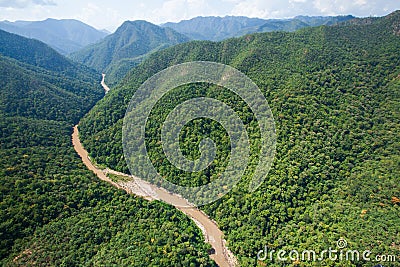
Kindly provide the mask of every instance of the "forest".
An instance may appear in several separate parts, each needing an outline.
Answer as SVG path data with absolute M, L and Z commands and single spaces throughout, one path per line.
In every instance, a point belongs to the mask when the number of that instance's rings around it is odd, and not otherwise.
M 41 42 L 0 31 L 0 182 L 0 265 L 8 266 L 146 266 L 150 263 L 155 266 L 216 266 L 208 255 L 211 246 L 205 244 L 202 233 L 186 215 L 172 207 L 160 202 L 151 202 L 132 196 L 101 181 L 85 167 L 73 148 L 71 141 L 72 128 L 105 93 L 100 84 L 101 75 L 62 56 Z
M 366 261 L 318 262 L 265 262 L 257 260 L 257 252 L 267 246 L 272 249 L 298 250 L 311 249 L 319 251 L 336 246 L 337 239 L 345 239 L 350 249 L 362 251 L 369 250 L 375 255 L 389 254 L 399 255 L 400 234 L 399 177 L 399 144 L 400 42 L 400 11 L 384 17 L 360 19 L 329 27 L 325 26 L 304 29 L 291 33 L 277 32 L 248 35 L 219 42 L 197 41 L 181 44 L 153 54 L 141 64 L 135 68 L 80 121 L 83 144 L 98 163 L 128 174 L 122 148 L 122 124 L 126 109 L 137 88 L 155 73 L 175 64 L 193 61 L 213 61 L 230 65 L 248 75 L 258 86 L 268 101 L 275 119 L 277 138 L 276 156 L 272 167 L 262 186 L 253 193 L 247 191 L 249 180 L 257 163 L 259 136 L 253 114 L 246 104 L 227 90 L 206 84 L 194 84 L 178 88 L 162 98 L 153 111 L 146 126 L 147 148 L 154 166 L 167 179 L 176 183 L 190 185 L 204 184 L 216 178 L 224 169 L 229 158 L 229 144 L 224 131 L 219 124 L 207 119 L 194 120 L 186 125 L 180 137 L 182 153 L 193 159 L 199 158 L 198 145 L 204 137 L 211 137 L 218 146 L 217 157 L 205 171 L 186 174 L 168 162 L 162 152 L 159 128 L 166 116 L 175 106 L 192 97 L 208 96 L 223 101 L 234 108 L 244 122 L 251 140 L 250 163 L 243 178 L 233 190 L 218 201 L 200 208 L 216 221 L 225 234 L 230 248 L 243 266 L 341 266 L 369 266 Z

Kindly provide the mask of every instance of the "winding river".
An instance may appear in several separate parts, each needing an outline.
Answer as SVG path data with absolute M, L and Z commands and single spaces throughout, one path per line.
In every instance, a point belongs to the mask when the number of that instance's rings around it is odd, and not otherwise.
M 209 255 L 220 267 L 229 267 L 238 265 L 235 257 L 226 246 L 222 231 L 218 227 L 218 225 L 203 212 L 196 207 L 181 207 L 184 206 L 189 206 L 187 201 L 183 198 L 177 195 L 170 193 L 163 189 L 155 186 L 137 177 L 107 169 L 101 169 L 92 162 L 87 152 L 80 141 L 79 135 L 78 124 L 74 128 L 72 136 L 72 142 L 75 149 L 88 169 L 94 172 L 99 179 L 109 183 L 115 187 L 124 190 L 129 193 L 141 197 L 150 201 L 156 200 L 160 200 L 172 205 L 190 217 L 202 231 L 206 242 L 210 244 L 214 251 Z M 127 178 L 120 181 L 114 181 L 109 178 L 107 174 L 113 174 L 118 176 L 122 176 Z M 104 81 L 104 75 L 101 83 L 106 92 L 110 90 Z

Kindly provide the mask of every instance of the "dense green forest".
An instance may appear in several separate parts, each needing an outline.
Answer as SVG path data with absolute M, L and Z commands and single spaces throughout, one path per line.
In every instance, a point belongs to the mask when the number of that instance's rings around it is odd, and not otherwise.
M 223 170 L 229 157 L 226 135 L 221 126 L 206 119 L 193 121 L 186 126 L 181 136 L 181 150 L 190 158 L 198 158 L 197 145 L 204 136 L 214 138 L 218 148 L 217 160 L 204 171 L 194 174 L 185 173 L 169 164 L 161 152 L 159 129 L 167 113 L 182 101 L 199 96 L 209 96 L 222 100 L 237 110 L 252 138 L 250 164 L 242 181 L 227 195 L 215 203 L 202 207 L 205 212 L 215 219 L 226 235 L 228 245 L 243 266 L 282 266 L 283 262 L 269 262 L 257 261 L 257 252 L 267 246 L 272 249 L 299 250 L 312 249 L 318 251 L 336 247 L 336 241 L 343 237 L 351 250 L 371 250 L 373 255 L 400 255 L 400 200 L 400 157 L 398 153 L 400 149 L 400 106 L 400 11 L 384 17 L 361 19 L 336 26 L 309 28 L 292 33 L 277 32 L 249 35 L 216 43 L 203 41 L 192 42 L 175 46 L 154 54 L 137 67 L 81 120 L 81 133 L 84 145 L 97 162 L 120 171 L 129 172 L 123 155 L 121 139 L 122 121 L 128 104 L 136 89 L 147 79 L 160 70 L 178 63 L 194 61 L 215 61 L 230 65 L 245 73 L 259 86 L 269 103 L 275 119 L 278 140 L 275 161 L 262 186 L 252 194 L 247 191 L 249 179 L 257 162 L 257 131 L 254 119 L 249 108 L 227 90 L 202 84 L 180 87 L 159 101 L 146 126 L 147 148 L 154 164 L 166 179 L 185 184 L 201 184 L 210 181 Z M 321 263 L 303 262 L 300 266 L 370 266 L 365 262 L 334 262 L 326 260 Z M 297 265 L 299 262 L 286 262 L 287 266 Z M 398 266 L 393 263 L 381 263 L 385 266 Z
M 149 266 L 216 266 L 208 256 L 209 245 L 205 245 L 202 233 L 190 219 L 172 207 L 159 202 L 150 202 L 129 195 L 101 181 L 85 167 L 73 148 L 71 142 L 72 126 L 105 94 L 100 85 L 100 75 L 63 57 L 43 43 L 0 31 L 0 209 L 0 261 L 2 266 Z

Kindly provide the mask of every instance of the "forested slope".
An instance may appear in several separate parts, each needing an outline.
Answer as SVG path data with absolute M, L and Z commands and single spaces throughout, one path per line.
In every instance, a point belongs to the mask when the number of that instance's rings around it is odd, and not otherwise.
M 109 266 L 115 264 L 119 266 L 146 266 L 150 263 L 159 266 L 215 266 L 206 253 L 210 246 L 205 244 L 201 232 L 190 219 L 173 208 L 158 202 L 149 202 L 129 195 L 101 181 L 85 167 L 72 147 L 71 139 L 72 127 L 105 93 L 100 84 L 100 76 L 84 67 L 68 60 L 43 43 L 0 31 L 0 261 L 2 266 Z
M 123 82 L 98 103 L 81 122 L 81 133 L 84 144 L 96 161 L 121 171 L 128 172 L 122 150 L 121 138 L 122 120 L 128 104 L 135 91 L 145 80 L 164 68 L 178 63 L 201 60 L 221 62 L 237 68 L 249 76 L 260 88 L 270 104 L 275 120 L 278 138 L 277 152 L 273 166 L 261 187 L 254 193 L 247 192 L 247 184 L 257 161 L 257 132 L 251 112 L 237 96 L 213 86 L 192 85 L 178 88 L 163 98 L 157 105 L 146 126 L 147 148 L 154 164 L 167 179 L 182 184 L 200 184 L 210 181 L 223 170 L 229 157 L 229 148 L 223 128 L 206 120 L 196 120 L 188 124 L 181 138 L 183 154 L 194 159 L 198 157 L 198 144 L 203 137 L 215 137 L 219 151 L 218 158 L 205 171 L 194 174 L 187 174 L 173 167 L 163 156 L 159 129 L 168 112 L 187 99 L 200 96 L 208 96 L 223 100 L 234 108 L 245 123 L 251 140 L 251 163 L 242 182 L 230 193 L 217 202 L 201 208 L 216 220 L 227 236 L 228 244 L 243 265 L 281 266 L 281 262 L 257 262 L 257 252 L 267 246 L 272 249 L 298 250 L 311 249 L 321 251 L 330 247 L 335 249 L 337 239 L 344 238 L 348 243 L 348 249 L 371 250 L 373 255 L 384 254 L 399 255 L 400 234 L 399 179 L 399 142 L 400 44 L 399 30 L 400 11 L 381 18 L 360 19 L 344 25 L 303 29 L 293 33 L 270 33 L 250 35 L 217 43 L 209 42 L 193 42 L 175 46 L 155 54 L 129 73 Z M 335 262 L 324 260 L 322 266 L 365 266 L 366 262 Z M 311 266 L 311 261 L 303 264 Z

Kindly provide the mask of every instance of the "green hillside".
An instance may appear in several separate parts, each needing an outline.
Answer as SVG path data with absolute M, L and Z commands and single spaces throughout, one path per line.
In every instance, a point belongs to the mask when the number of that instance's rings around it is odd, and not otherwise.
M 70 55 L 72 59 L 95 69 L 99 71 L 107 74 L 106 82 L 111 85 L 116 83 L 125 76 L 128 71 L 142 61 L 143 57 L 152 52 L 166 48 L 179 43 L 187 42 L 189 39 L 185 36 L 170 29 L 165 29 L 145 21 L 126 21 L 112 34 L 108 36 L 98 43 L 89 46 L 81 50 Z
M 0 82 L 0 111 L 9 116 L 19 116 L 40 119 L 75 122 L 81 117 L 105 94 L 99 83 L 101 76 L 84 66 L 73 62 L 64 57 L 42 42 L 26 38 L 0 30 L 0 66 L 2 78 Z
M 0 56 L 0 70 L 2 74 L 2 78 L 0 81 L 1 92 L 0 90 L 0 111 L 10 117 L 19 116 L 36 119 L 57 120 L 75 122 L 89 110 L 90 106 L 94 105 L 100 98 L 103 93 L 102 89 L 97 85 L 96 79 L 90 79 L 87 81 L 80 81 L 43 69 L 27 65 L 11 59 Z M 89 73 L 89 77 L 97 77 Z
M 208 256 L 209 245 L 205 244 L 201 232 L 189 218 L 172 207 L 158 202 L 149 202 L 129 195 L 99 180 L 92 172 L 88 171 L 74 150 L 71 142 L 72 126 L 105 94 L 99 83 L 101 77 L 81 65 L 71 62 L 42 43 L 0 31 L 0 265 L 8 266 L 143 266 L 144 261 L 159 266 L 215 266 Z
M 234 108 L 245 123 L 251 140 L 251 162 L 243 179 L 237 187 L 219 201 L 201 208 L 216 220 L 226 235 L 229 246 L 243 266 L 282 266 L 282 262 L 257 262 L 257 252 L 266 246 L 276 250 L 322 250 L 336 247 L 336 241 L 343 237 L 351 250 L 371 250 L 372 255 L 399 255 L 400 234 L 397 228 L 400 224 L 399 143 L 400 43 L 400 11 L 382 18 L 357 20 L 343 25 L 302 29 L 293 33 L 267 33 L 250 35 L 217 43 L 197 41 L 179 45 L 154 54 L 130 72 L 127 77 L 90 111 L 81 122 L 81 133 L 84 144 L 96 161 L 118 170 L 128 172 L 122 150 L 121 137 L 122 121 L 128 104 L 135 91 L 145 80 L 166 67 L 189 61 L 215 61 L 230 65 L 245 73 L 260 87 L 271 107 L 277 128 L 277 152 L 273 166 L 261 187 L 254 194 L 247 191 L 248 182 L 257 162 L 257 134 L 254 118 L 244 102 L 228 91 L 212 86 L 197 84 L 178 88 L 163 98 L 152 112 L 146 127 L 147 148 L 153 163 L 166 179 L 183 184 L 202 184 L 214 179 L 224 168 L 229 157 L 229 148 L 224 131 L 220 126 L 205 119 L 190 122 L 181 136 L 183 154 L 195 159 L 200 156 L 197 149 L 201 138 L 214 137 L 218 148 L 217 160 L 204 171 L 189 175 L 173 167 L 166 159 L 162 151 L 159 128 L 168 112 L 187 99 L 200 96 L 208 96 L 222 100 Z M 334 262 L 326 260 L 321 263 L 303 262 L 303 266 L 368 266 L 366 262 Z M 287 266 L 295 266 L 295 262 L 289 261 Z
M 88 78 L 97 80 L 100 75 L 96 74 L 87 67 L 77 64 L 61 55 L 47 45 L 35 39 L 27 39 L 27 38 L 0 30 L 0 55 L 14 59 L 27 64 L 42 68 L 49 71 L 71 78 L 81 81 L 87 81 Z

